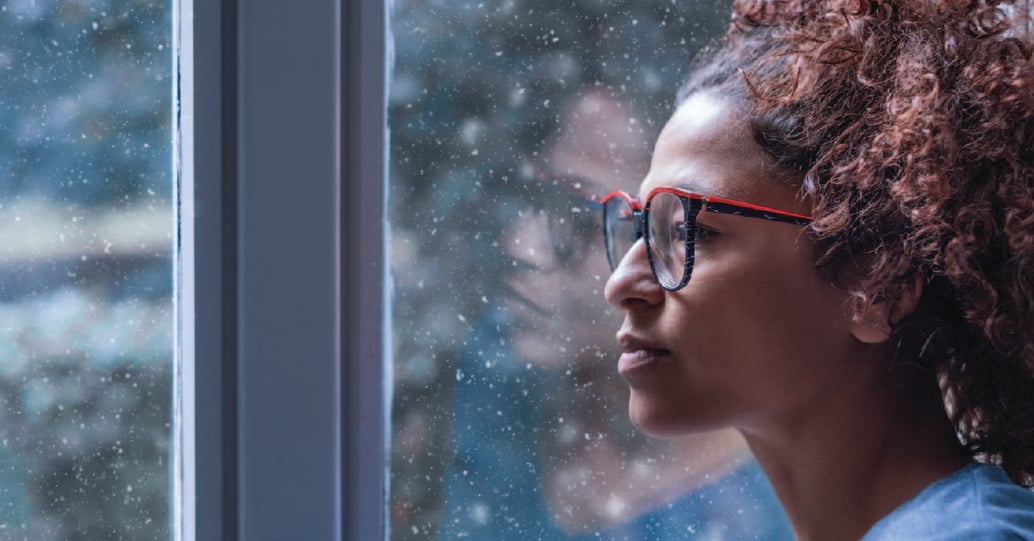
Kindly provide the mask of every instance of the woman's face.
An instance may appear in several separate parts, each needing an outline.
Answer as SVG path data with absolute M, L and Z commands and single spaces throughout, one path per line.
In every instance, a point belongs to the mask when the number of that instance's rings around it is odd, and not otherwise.
M 632 421 L 648 434 L 673 435 L 728 426 L 749 430 L 774 422 L 791 422 L 847 376 L 841 357 L 853 344 L 847 295 L 826 282 L 815 269 L 812 241 L 800 226 L 729 215 L 701 212 L 696 223 L 711 232 L 698 240 L 692 278 L 683 289 L 671 293 L 661 288 L 652 275 L 643 241 L 636 242 L 610 277 L 605 288 L 606 299 L 625 314 L 616 338 L 623 351 L 617 366 L 631 389 L 629 408 Z M 689 98 L 670 119 L 656 143 L 650 169 L 638 192 L 641 199 L 658 186 L 677 186 L 705 195 L 713 195 L 809 215 L 809 205 L 799 199 L 794 180 L 778 170 L 753 140 L 740 111 L 717 95 L 702 93 Z
M 540 205 L 548 210 L 528 209 L 514 222 L 500 241 L 503 250 L 525 268 L 509 277 L 508 285 L 512 292 L 508 305 L 514 317 L 513 347 L 522 359 L 539 366 L 554 368 L 570 368 L 579 363 L 597 363 L 604 356 L 607 330 L 621 317 L 603 300 L 602 291 L 609 272 L 597 210 L 580 217 L 594 224 L 587 234 L 578 234 L 562 240 L 577 247 L 567 261 L 558 256 L 553 237 L 560 233 L 551 230 L 550 220 L 572 220 L 571 210 L 580 196 L 586 198 L 615 188 L 631 190 L 646 169 L 649 143 L 629 107 L 603 95 L 591 94 L 578 99 L 565 117 L 564 129 L 557 141 L 543 152 L 552 174 L 565 180 L 564 185 L 546 186 L 550 199 Z

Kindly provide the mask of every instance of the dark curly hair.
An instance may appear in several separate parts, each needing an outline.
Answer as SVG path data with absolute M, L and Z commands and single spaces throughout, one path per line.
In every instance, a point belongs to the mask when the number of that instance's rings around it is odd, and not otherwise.
M 881 303 L 891 315 L 906 292 L 922 284 L 918 305 L 912 314 L 891 324 L 899 347 L 896 362 L 917 363 L 939 377 L 948 414 L 962 443 L 977 460 L 1001 465 L 1016 483 L 1034 486 L 1034 123 L 1033 6 L 1029 1 L 957 0 L 861 0 L 777 1 L 737 1 L 726 41 L 700 59 L 679 96 L 679 102 L 695 92 L 714 89 L 743 103 L 755 140 L 780 166 L 800 173 L 803 194 L 814 202 L 812 231 L 817 241 L 818 267 L 835 275 L 851 270 L 851 291 L 863 311 Z

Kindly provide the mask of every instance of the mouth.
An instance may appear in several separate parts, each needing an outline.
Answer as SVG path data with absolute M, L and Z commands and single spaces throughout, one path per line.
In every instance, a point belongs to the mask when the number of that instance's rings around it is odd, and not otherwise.
M 622 353 L 618 361 L 618 371 L 623 376 L 646 370 L 670 358 L 671 351 L 650 342 L 619 331 L 617 338 L 618 343 L 621 347 Z

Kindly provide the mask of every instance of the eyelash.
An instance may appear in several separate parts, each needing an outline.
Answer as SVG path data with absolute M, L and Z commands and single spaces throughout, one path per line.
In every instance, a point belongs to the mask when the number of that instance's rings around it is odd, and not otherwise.
M 709 228 L 696 224 L 695 227 L 695 242 L 702 242 L 707 240 L 717 234 L 717 232 Z M 681 232 L 682 226 L 676 226 L 680 231 L 680 237 L 684 236 Z
M 695 241 L 699 243 L 699 242 L 706 241 L 718 233 L 711 229 L 704 227 L 699 224 L 696 224 L 695 229 Z

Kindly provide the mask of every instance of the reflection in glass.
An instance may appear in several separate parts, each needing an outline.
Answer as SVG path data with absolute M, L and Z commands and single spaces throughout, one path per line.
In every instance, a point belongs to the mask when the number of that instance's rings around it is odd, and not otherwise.
M 458 3 L 396 1 L 392 24 L 397 55 L 390 96 L 392 260 L 395 286 L 394 323 L 395 401 L 393 405 L 391 539 L 620 539 L 639 540 L 745 538 L 786 539 L 790 536 L 770 488 L 736 434 L 727 431 L 673 442 L 645 439 L 627 420 L 628 389 L 617 374 L 613 334 L 621 318 L 603 300 L 602 289 L 609 272 L 600 228 L 582 227 L 587 211 L 598 221 L 600 209 L 590 199 L 616 189 L 634 192 L 647 169 L 650 148 L 668 115 L 692 53 L 726 26 L 725 8 L 702 2 L 605 4 L 594 1 Z
M 19 0 L 2 3 L 0 11 L 0 131 L 0 539 L 159 539 L 169 537 L 169 449 L 172 341 L 170 74 L 170 1 L 112 2 L 99 0 Z

